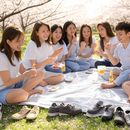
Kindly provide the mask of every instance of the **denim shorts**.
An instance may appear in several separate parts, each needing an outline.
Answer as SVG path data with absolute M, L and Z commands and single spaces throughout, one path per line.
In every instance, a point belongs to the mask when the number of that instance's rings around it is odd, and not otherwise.
M 8 87 L 3 89 L 4 90 L 0 90 L 0 103 L 5 104 L 7 104 L 6 97 L 8 93 L 14 89 L 21 88 L 23 85 L 24 81 L 21 81 Z

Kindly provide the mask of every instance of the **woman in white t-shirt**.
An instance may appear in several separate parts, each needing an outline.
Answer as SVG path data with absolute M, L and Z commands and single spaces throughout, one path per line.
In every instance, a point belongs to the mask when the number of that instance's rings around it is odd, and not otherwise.
M 24 37 L 23 33 L 17 28 L 13 27 L 7 27 L 3 33 L 2 39 L 0 45 L 0 102 L 4 104 L 10 104 L 22 102 L 27 100 L 30 95 L 41 92 L 38 90 L 32 89 L 35 87 L 42 81 L 43 81 L 44 76 L 42 72 L 37 72 L 35 69 L 29 70 L 23 73 L 18 75 L 20 66 L 20 62 L 21 52 L 20 50 L 23 43 Z
M 62 73 L 62 69 L 60 67 L 61 63 L 64 63 L 65 61 L 65 57 L 68 52 L 66 45 L 62 39 L 62 27 L 56 24 L 54 24 L 51 28 L 51 43 L 54 51 L 58 50 L 57 49 L 62 47 L 63 49 L 59 55 L 58 56 L 55 63 L 52 65 L 48 65 L 44 68 L 48 71 L 49 71 L 57 73 Z
M 61 74 L 57 74 L 50 72 L 45 71 L 44 68 L 46 65 L 54 63 L 56 61 L 56 57 L 61 53 L 62 49 L 63 48 L 60 48 L 55 51 L 54 51 L 52 47 L 49 43 L 50 30 L 49 25 L 46 24 L 41 22 L 39 22 L 34 25 L 33 30 L 31 36 L 31 40 L 27 46 L 24 57 L 23 62 L 22 62 L 25 69 L 27 70 L 27 69 L 35 67 L 37 69 L 38 69 L 42 70 L 45 74 L 45 79 L 46 83 L 44 84 L 43 82 L 43 85 L 52 84 L 56 84 L 62 81 L 63 80 L 63 76 Z
M 77 29 L 75 24 L 71 21 L 67 21 L 67 23 L 66 21 L 63 27 L 63 39 L 65 43 L 66 44 L 68 49 L 68 53 L 66 57 L 67 57 L 66 60 L 66 66 L 67 72 L 74 72 L 86 70 L 90 68 L 90 64 L 85 61 L 81 59 L 78 59 L 77 55 L 78 57 L 79 43 L 77 41 L 76 37 L 77 33 L 76 34 Z
M 83 26 L 82 24 L 80 31 L 80 35 L 79 39 L 80 47 L 78 53 L 79 58 L 86 61 L 90 63 L 90 67 L 94 67 L 95 65 L 96 60 L 93 59 L 92 56 L 94 54 L 95 46 L 96 48 L 96 43 L 94 38 L 92 38 L 92 30 L 90 26 L 86 24 L 84 24 Z
M 95 67 L 100 66 L 98 65 L 113 66 L 111 62 L 109 60 L 105 52 L 105 49 L 104 49 L 107 44 L 110 44 L 110 51 L 112 55 L 114 54 L 114 50 L 119 42 L 117 38 L 112 31 L 110 24 L 107 22 L 102 22 L 104 23 L 99 23 L 97 26 L 97 28 L 99 32 L 100 40 L 99 44 L 99 48 L 97 52 L 99 56 L 100 54 L 100 56 L 104 58 L 103 59 L 102 61 L 98 61 L 95 63 Z M 120 63 L 114 66 L 120 67 L 121 65 Z

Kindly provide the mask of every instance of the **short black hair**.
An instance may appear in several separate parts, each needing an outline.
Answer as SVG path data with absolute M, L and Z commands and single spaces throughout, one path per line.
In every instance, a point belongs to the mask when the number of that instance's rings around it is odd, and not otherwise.
M 116 27 L 116 29 L 115 27 L 116 31 L 118 31 L 122 30 L 123 32 L 123 29 L 126 33 L 130 32 L 130 23 L 128 22 L 119 22 Z

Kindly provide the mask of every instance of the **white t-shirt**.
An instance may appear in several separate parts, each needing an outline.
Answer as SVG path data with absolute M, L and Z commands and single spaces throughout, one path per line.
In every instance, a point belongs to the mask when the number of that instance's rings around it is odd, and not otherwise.
M 79 47 L 79 43 L 77 42 L 72 44 L 70 56 L 69 55 L 68 59 L 76 59 L 78 52 Z M 68 46 L 69 46 L 69 45 L 68 44 Z
M 130 69 L 130 41 L 127 48 L 124 48 L 122 44 L 120 42 L 119 46 L 118 44 L 114 51 L 114 55 L 113 56 L 118 59 L 119 59 L 119 60 L 122 65 L 123 70 Z
M 37 47 L 34 41 L 31 40 L 28 45 L 26 49 L 24 57 L 23 62 L 22 62 L 25 68 L 27 69 L 31 67 L 30 60 L 36 60 L 37 64 L 39 62 L 41 62 L 45 60 L 51 55 L 52 55 L 54 51 L 53 50 L 52 46 L 47 43 L 42 43 L 41 47 Z
M 61 61 L 62 57 L 68 53 L 67 47 L 65 43 L 62 45 L 58 43 L 57 44 L 53 45 L 55 44 L 52 45 L 54 51 L 61 47 L 63 47 L 63 51 L 61 52 L 57 58 L 57 61 Z
M 83 55 L 87 55 L 92 54 L 93 51 L 92 47 L 88 46 L 80 53 Z M 92 40 L 92 44 L 96 44 L 94 37 Z M 87 60 L 91 58 L 80 58 L 82 59 L 86 59 Z M 91 44 L 91 46 L 92 46 L 92 45 Z
M 11 65 L 11 64 L 8 59 L 6 55 L 5 54 L 0 52 L 0 71 L 9 71 L 11 78 L 15 78 L 18 74 L 20 65 L 20 63 L 16 58 L 15 56 L 14 59 L 11 61 L 13 62 L 15 66 Z M 0 91 L 2 87 L 5 87 L 1 85 L 3 85 L 3 81 L 2 80 L 0 76 Z

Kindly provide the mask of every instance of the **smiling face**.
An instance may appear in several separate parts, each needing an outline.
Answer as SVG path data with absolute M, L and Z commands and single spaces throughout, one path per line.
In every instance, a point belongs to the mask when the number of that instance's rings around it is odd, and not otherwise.
M 120 31 L 116 31 L 116 33 L 118 40 L 122 43 L 128 43 L 130 40 L 130 32 L 127 32 L 127 33 L 123 30 L 118 30 Z
M 62 36 L 62 32 L 61 28 L 58 27 L 52 34 L 52 38 L 54 43 L 56 43 L 60 40 Z
M 89 38 L 91 34 L 91 31 L 90 30 L 87 26 L 83 28 L 82 33 L 84 39 L 89 39 Z
M 24 41 L 24 35 L 22 33 L 21 35 L 16 37 L 12 40 L 7 40 L 7 43 L 13 51 L 21 51 L 21 46 L 23 45 Z
M 100 24 L 97 28 L 99 33 L 102 38 L 105 38 L 107 35 L 106 29 L 101 25 Z
M 36 32 L 36 33 L 39 38 L 40 42 L 45 42 L 48 38 L 50 34 L 50 32 L 47 26 L 43 25 L 39 28 L 38 32 Z
M 67 29 L 67 31 L 66 29 L 67 35 L 72 36 L 76 33 L 76 27 L 72 24 L 70 24 Z

